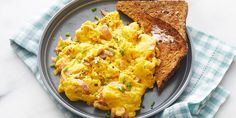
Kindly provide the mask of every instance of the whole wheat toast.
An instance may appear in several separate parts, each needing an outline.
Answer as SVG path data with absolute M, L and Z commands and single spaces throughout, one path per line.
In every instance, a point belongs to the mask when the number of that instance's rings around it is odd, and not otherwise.
M 146 33 L 151 33 L 152 29 L 153 31 L 153 26 L 157 26 L 162 30 L 163 30 L 165 34 L 174 37 L 175 40 L 172 42 L 158 42 L 157 45 L 160 51 L 160 55 L 159 57 L 161 60 L 161 64 L 156 69 L 156 71 L 155 76 L 159 92 L 163 89 L 165 83 L 175 71 L 178 67 L 179 64 L 182 59 L 187 53 L 187 42 L 185 24 L 187 13 L 187 3 L 184 1 L 148 1 L 142 1 L 136 0 L 132 1 L 130 0 L 128 1 L 119 1 L 116 5 L 117 10 L 121 11 L 122 12 L 132 19 L 140 24 Z
M 137 20 L 140 17 L 136 14 L 133 13 L 139 13 L 140 10 L 141 12 L 139 15 L 142 13 L 146 13 L 155 18 L 159 18 L 159 19 L 164 21 L 169 24 L 177 30 L 181 35 L 184 39 L 188 39 L 186 37 L 186 28 L 185 30 L 186 24 L 186 20 L 188 8 L 188 5 L 186 1 L 184 0 L 126 0 L 122 1 L 119 1 L 116 6 L 118 10 L 122 11 L 123 12 L 130 17 Z M 140 19 L 139 22 L 142 22 Z

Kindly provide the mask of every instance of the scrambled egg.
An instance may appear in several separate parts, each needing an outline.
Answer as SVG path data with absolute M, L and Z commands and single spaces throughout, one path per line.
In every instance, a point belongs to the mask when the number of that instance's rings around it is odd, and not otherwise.
M 155 82 L 154 75 L 155 68 L 160 62 L 156 55 L 158 51 L 156 47 L 156 41 L 150 35 L 142 33 L 143 31 L 138 24 L 134 22 L 125 27 L 120 18 L 119 13 L 115 11 L 109 13 L 104 17 L 96 22 L 87 21 L 77 30 L 74 38 L 68 37 L 65 41 L 60 37 L 58 44 L 55 50 L 58 55 L 52 59 L 55 63 L 55 74 L 60 74 L 60 81 L 58 89 L 60 93 L 64 93 L 71 101 L 75 101 L 79 100 L 84 101 L 97 108 L 104 110 L 111 110 L 112 116 L 122 116 L 135 117 L 135 111 L 140 109 L 141 100 L 147 88 L 152 88 Z

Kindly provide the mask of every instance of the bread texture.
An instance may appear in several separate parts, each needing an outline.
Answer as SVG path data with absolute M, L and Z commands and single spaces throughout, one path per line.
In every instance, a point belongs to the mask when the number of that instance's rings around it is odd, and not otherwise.
M 181 0 L 176 1 L 170 0 L 162 0 L 157 1 L 151 0 L 147 1 L 147 0 L 143 1 L 137 0 L 131 0 L 127 1 L 118 1 L 116 5 L 117 10 L 122 12 L 133 20 L 139 23 L 146 33 L 152 34 L 153 27 L 157 27 L 165 34 L 174 37 L 174 40 L 170 42 L 157 42 L 157 46 L 160 51 L 159 57 L 161 60 L 161 64 L 156 69 L 155 77 L 158 88 L 158 92 L 162 90 L 164 86 L 166 81 L 172 76 L 183 58 L 187 53 L 188 48 L 187 43 L 186 30 L 186 26 L 185 22 L 186 22 L 187 11 L 188 7 L 186 2 Z

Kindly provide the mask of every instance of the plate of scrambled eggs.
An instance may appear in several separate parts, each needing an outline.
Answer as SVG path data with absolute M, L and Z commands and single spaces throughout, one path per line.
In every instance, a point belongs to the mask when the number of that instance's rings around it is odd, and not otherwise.
M 134 22 L 115 10 L 115 1 L 103 0 L 104 1 L 80 0 L 71 3 L 58 13 L 50 23 L 46 30 L 40 47 L 39 62 L 45 84 L 50 92 L 63 106 L 75 113 L 83 117 L 148 117 L 160 111 L 168 105 L 173 102 L 187 78 L 186 72 L 189 72 L 189 67 L 187 67 L 188 61 L 184 59 L 180 68 L 183 69 L 174 77 L 178 79 L 169 80 L 167 87 L 163 90 L 162 94 L 159 94 L 155 85 L 155 80 L 154 76 L 156 67 L 162 62 L 158 57 L 159 50 L 156 46 L 156 42 L 150 34 L 145 34 L 143 30 L 137 22 Z M 102 16 L 99 11 L 104 9 L 110 12 L 103 12 Z

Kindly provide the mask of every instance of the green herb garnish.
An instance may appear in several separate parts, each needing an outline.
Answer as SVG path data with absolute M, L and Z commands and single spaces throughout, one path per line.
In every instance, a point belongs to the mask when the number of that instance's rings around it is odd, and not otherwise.
M 115 36 L 113 36 L 113 39 L 117 40 L 119 39 Z
M 126 82 L 124 78 L 122 81 L 123 84 Z
M 99 17 L 97 16 L 94 17 L 95 20 L 99 20 Z
M 155 106 L 155 101 L 153 101 L 151 105 L 151 109 L 153 109 L 154 104 Z
M 96 8 L 92 8 L 91 11 L 94 12 L 98 9 Z
M 122 92 L 122 93 L 126 91 L 125 90 L 124 87 L 118 87 L 118 90 Z
M 141 108 L 145 109 L 144 108 L 146 107 L 142 105 L 141 104 Z
M 84 50 L 80 53 L 84 54 L 88 51 L 86 50 Z
M 105 118 L 110 118 L 111 115 L 110 112 L 108 112 L 105 114 Z
M 123 57 L 124 55 L 124 50 L 122 49 L 120 49 L 120 53 Z
M 112 49 L 116 49 L 116 47 L 112 46 L 111 47 Z
M 86 73 L 87 72 L 83 71 L 82 70 L 81 75 L 85 75 Z
M 56 60 L 59 60 L 60 56 L 56 56 L 56 58 L 55 56 Z
M 70 33 L 68 32 L 66 32 L 65 35 L 66 37 L 70 37 Z
M 64 71 L 65 72 L 67 72 L 69 68 L 65 68 Z
M 126 85 L 128 90 L 131 90 L 132 86 L 132 83 L 130 82 L 128 82 L 127 85 Z
M 113 52 L 115 51 L 111 48 L 106 49 L 111 52 Z
M 55 67 L 55 64 L 50 64 L 50 67 Z

